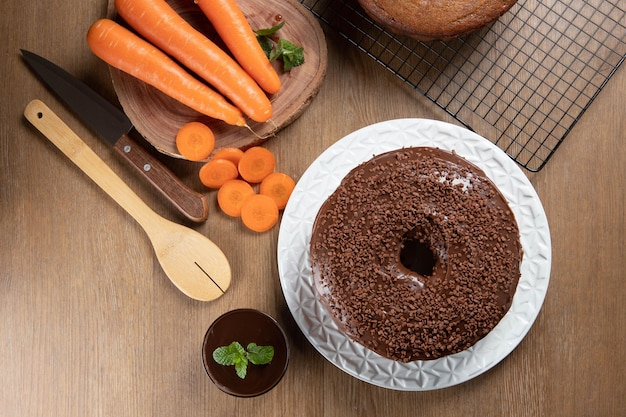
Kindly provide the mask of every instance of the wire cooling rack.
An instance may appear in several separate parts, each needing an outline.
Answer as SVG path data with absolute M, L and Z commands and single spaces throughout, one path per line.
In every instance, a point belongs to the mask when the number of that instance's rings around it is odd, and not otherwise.
M 300 0 L 303 5 L 328 26 L 431 100 L 466 127 L 491 140 L 519 164 L 530 171 L 540 171 L 626 57 L 626 16 L 624 0 L 521 0 L 495 22 L 465 37 L 450 41 L 422 42 L 390 33 L 369 18 L 355 0 Z

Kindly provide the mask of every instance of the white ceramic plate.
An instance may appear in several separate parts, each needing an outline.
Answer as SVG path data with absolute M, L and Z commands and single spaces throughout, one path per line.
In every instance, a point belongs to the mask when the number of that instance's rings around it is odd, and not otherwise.
M 539 313 L 548 288 L 551 263 L 551 244 L 548 223 L 541 203 L 533 187 L 517 164 L 493 143 L 470 131 L 451 124 L 426 119 L 398 119 L 371 125 L 350 134 L 331 146 L 314 161 L 300 179 L 284 212 L 278 240 L 278 266 L 281 284 L 286 301 L 295 320 L 312 345 L 329 361 L 350 375 L 372 384 L 390 389 L 408 391 L 420 391 L 444 388 L 467 381 L 489 370 L 512 352 L 528 332 Z M 436 360 L 401 363 L 387 359 L 352 341 L 340 332 L 330 316 L 316 296 L 309 261 L 309 245 L 313 223 L 321 205 L 336 188 L 345 175 L 356 166 L 383 152 L 412 146 L 429 146 L 454 151 L 483 169 L 509 202 L 518 223 L 524 255 L 521 266 L 521 275 L 511 308 L 502 320 L 487 336 L 465 351 Z

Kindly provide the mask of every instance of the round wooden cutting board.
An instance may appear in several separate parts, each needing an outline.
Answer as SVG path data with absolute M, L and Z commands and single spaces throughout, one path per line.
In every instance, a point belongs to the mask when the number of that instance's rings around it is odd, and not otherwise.
M 262 143 L 299 117 L 317 94 L 326 73 L 327 63 L 327 50 L 324 34 L 316 18 L 296 0 L 239 0 L 238 3 L 253 29 L 268 28 L 276 24 L 277 16 L 286 22 L 276 35 L 304 48 L 305 63 L 287 72 L 283 72 L 281 62 L 273 62 L 281 78 L 282 88 L 278 93 L 270 97 L 273 108 L 273 116 L 268 122 L 260 123 L 248 120 L 249 128 L 233 126 L 198 113 L 139 80 L 115 68 L 110 68 L 114 88 L 124 111 L 137 129 L 158 151 L 174 157 L 183 158 L 176 149 L 175 136 L 181 125 L 191 121 L 200 121 L 207 124 L 214 132 L 216 139 L 216 149 L 227 147 L 248 148 Z M 189 23 L 216 43 L 223 46 L 210 23 L 199 7 L 189 0 L 166 0 Z M 112 0 L 109 0 L 108 17 L 119 20 Z

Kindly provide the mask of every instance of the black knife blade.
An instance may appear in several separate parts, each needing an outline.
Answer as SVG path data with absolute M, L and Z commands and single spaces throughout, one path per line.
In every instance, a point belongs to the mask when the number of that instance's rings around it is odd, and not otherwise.
M 192 221 L 199 222 L 205 221 L 208 216 L 208 203 L 205 195 L 199 193 L 189 188 L 170 170 L 146 150 L 127 135 L 134 128 L 132 123 L 125 114 L 81 81 L 60 67 L 46 59 L 36 54 L 25 50 L 21 50 L 26 63 L 55 94 L 94 131 L 113 145 L 114 149 L 125 159 L 183 214 Z

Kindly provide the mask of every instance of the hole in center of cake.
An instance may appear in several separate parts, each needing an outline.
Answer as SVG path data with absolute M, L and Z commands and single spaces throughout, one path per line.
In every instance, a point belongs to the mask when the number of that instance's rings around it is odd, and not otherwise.
M 404 267 L 423 276 L 430 277 L 433 273 L 436 260 L 431 248 L 426 244 L 415 238 L 409 238 L 404 240 L 402 248 L 400 252 L 400 261 Z

